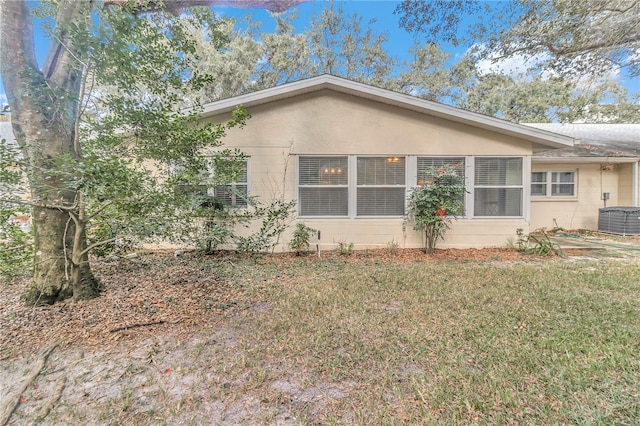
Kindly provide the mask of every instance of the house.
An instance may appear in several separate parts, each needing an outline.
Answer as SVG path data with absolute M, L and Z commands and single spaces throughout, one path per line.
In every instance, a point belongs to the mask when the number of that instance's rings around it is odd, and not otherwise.
M 227 197 L 226 203 L 238 208 L 248 208 L 245 199 L 234 194 L 248 194 L 266 202 L 276 199 L 297 200 L 296 220 L 320 231 L 322 248 L 332 248 L 341 243 L 353 243 L 357 249 L 383 247 L 393 242 L 401 247 L 423 247 L 423 234 L 414 230 L 404 217 L 407 195 L 421 181 L 424 168 L 449 164 L 461 166 L 466 183 L 465 214 L 456 220 L 439 247 L 459 248 L 501 246 L 514 239 L 519 228 L 527 232 L 540 228 L 598 229 L 598 208 L 608 206 L 639 206 L 640 124 L 517 124 L 332 76 L 324 75 L 204 105 L 203 120 L 225 122 L 237 106 L 243 105 L 252 116 L 244 128 L 232 128 L 223 141 L 225 148 L 238 148 L 249 156 L 243 174 L 227 188 L 216 188 L 216 197 Z M 0 136 L 13 141 L 9 122 L 0 122 Z M 285 250 L 291 234 L 286 234 L 280 241 L 280 249 Z
M 580 124 L 534 123 L 528 125 L 540 129 L 569 136 L 575 139 L 575 146 L 535 153 L 532 158 L 531 209 L 531 229 L 544 227 L 549 228 L 558 226 L 568 229 L 598 229 L 598 208 L 617 206 L 638 207 L 640 196 L 640 179 L 639 174 L 640 152 L 640 124 Z
M 238 182 L 249 195 L 268 201 L 280 197 L 297 200 L 297 220 L 321 231 L 321 246 L 330 248 L 341 242 L 354 243 L 356 248 L 383 247 L 393 241 L 401 247 L 423 247 L 423 236 L 404 220 L 407 195 L 418 183 L 425 168 L 450 164 L 462 166 L 468 192 L 465 198 L 465 214 L 456 221 L 439 246 L 455 248 L 502 246 L 515 237 L 517 228 L 530 231 L 532 223 L 547 223 L 553 218 L 552 212 L 536 211 L 542 218 L 532 218 L 532 160 L 539 153 L 572 148 L 575 142 L 572 137 L 529 126 L 525 126 L 328 75 L 324 75 L 204 105 L 203 119 L 224 122 L 235 107 L 243 105 L 252 116 L 245 128 L 231 130 L 223 141 L 226 147 L 240 149 L 248 155 L 246 181 Z

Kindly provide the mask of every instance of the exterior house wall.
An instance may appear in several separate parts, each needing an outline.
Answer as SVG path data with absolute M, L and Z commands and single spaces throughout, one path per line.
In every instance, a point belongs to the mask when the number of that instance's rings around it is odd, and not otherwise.
M 577 175 L 577 197 L 531 197 L 531 229 L 545 228 L 550 229 L 556 226 L 567 229 L 584 229 L 597 230 L 598 209 L 605 206 L 602 197 L 602 193 L 607 192 L 611 195 L 606 206 L 616 206 L 624 199 L 625 195 L 619 193 L 619 165 L 603 167 L 600 163 L 559 164 L 553 163 L 548 164 L 534 162 L 532 166 L 532 171 L 575 171 Z
M 618 194 L 618 202 L 617 206 L 633 206 L 633 163 L 625 163 L 617 165 L 619 177 Z M 638 184 L 636 182 L 636 188 L 638 188 Z
M 526 171 L 532 151 L 531 142 L 422 114 L 414 111 L 328 90 L 324 90 L 250 108 L 251 117 L 243 129 L 231 129 L 223 140 L 225 147 L 238 148 L 249 156 L 249 193 L 266 203 L 280 196 L 288 200 L 297 197 L 297 178 L 296 161 L 298 155 L 445 156 L 523 156 Z M 404 222 L 403 217 L 375 218 L 314 218 L 297 219 L 322 232 L 321 248 L 333 248 L 338 242 L 355 243 L 355 248 L 385 247 L 391 240 L 403 247 L 423 247 L 422 234 Z M 529 229 L 528 221 L 524 218 L 462 218 L 454 222 L 444 241 L 439 243 L 439 247 L 463 248 L 467 247 L 502 246 L 515 237 L 517 228 Z M 285 250 L 295 224 L 292 224 L 277 250 Z M 227 115 L 211 117 L 214 122 L 225 121 Z M 473 208 L 473 201 L 468 197 L 467 208 Z M 527 203 L 525 194 L 525 212 Z

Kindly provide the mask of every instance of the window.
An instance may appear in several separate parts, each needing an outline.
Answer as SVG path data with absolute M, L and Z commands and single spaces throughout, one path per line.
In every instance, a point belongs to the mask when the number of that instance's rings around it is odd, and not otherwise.
M 531 196 L 546 196 L 548 192 L 547 189 L 547 172 L 532 172 L 531 177 Z
M 465 157 L 417 157 L 417 185 L 422 186 L 429 177 L 427 171 L 432 168 L 440 168 L 446 166 L 450 166 L 454 168 L 459 176 L 464 180 L 465 178 Z M 463 194 L 460 198 L 464 205 L 465 198 Z
M 303 156 L 298 157 L 297 178 L 298 214 L 303 217 L 367 218 L 372 217 L 400 217 L 404 215 L 407 195 L 407 186 L 421 185 L 429 176 L 424 173 L 432 167 L 454 166 L 459 174 L 466 180 L 468 195 L 464 196 L 466 217 L 523 217 L 525 213 L 524 196 L 525 173 L 529 170 L 524 157 L 471 157 L 361 156 L 352 155 L 334 156 Z M 560 172 L 543 172 L 539 175 L 532 175 L 532 193 L 535 184 L 536 191 L 563 194 L 576 190 L 574 180 Z M 466 169 L 472 170 L 471 175 L 466 175 Z
M 352 155 L 328 157 L 316 156 L 300 156 L 298 163 L 298 200 L 300 216 L 349 217 L 400 216 L 404 214 L 406 188 L 405 157 L 357 157 Z
M 348 216 L 349 193 L 348 186 L 348 157 L 299 157 L 299 211 L 301 216 Z
M 523 216 L 523 161 L 522 157 L 506 158 L 500 158 L 480 157 L 475 159 L 474 210 L 474 216 Z
M 222 160 L 216 163 L 216 167 L 221 174 L 234 177 L 234 181 L 223 185 L 216 185 L 216 173 L 214 170 L 212 173 L 200 172 L 193 183 L 186 184 L 182 183 L 178 183 L 175 188 L 177 194 L 181 196 L 186 196 L 200 204 L 201 207 L 209 207 L 217 209 L 222 209 L 223 207 L 246 208 L 248 204 L 247 201 L 249 193 L 248 188 L 248 159 L 234 161 L 228 160 Z M 172 171 L 175 176 L 186 171 L 183 168 L 175 166 Z M 182 180 L 178 176 L 178 181 Z
M 406 185 L 405 162 L 405 157 L 357 157 L 357 216 L 402 216 L 404 212 L 406 193 L 405 189 Z
M 575 171 L 537 171 L 532 172 L 531 187 L 531 192 L 532 196 L 570 197 L 575 196 L 576 192 L 575 190 L 576 186 Z
M 218 185 L 209 190 L 209 194 L 214 196 L 215 200 L 223 205 L 228 207 L 243 208 L 247 208 L 248 190 L 248 163 L 246 160 L 241 162 L 238 161 L 239 170 L 231 171 L 237 176 L 234 182 L 223 185 Z

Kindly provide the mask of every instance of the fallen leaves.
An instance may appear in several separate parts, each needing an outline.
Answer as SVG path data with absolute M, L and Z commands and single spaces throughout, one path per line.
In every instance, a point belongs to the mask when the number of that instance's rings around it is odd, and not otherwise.
M 500 249 L 438 250 L 434 254 L 426 255 L 420 249 L 382 250 L 354 251 L 351 256 L 341 256 L 337 251 L 324 251 L 320 259 L 313 254 L 298 256 L 283 254 L 258 256 L 251 268 L 239 270 L 234 262 L 242 263 L 246 258 L 235 260 L 242 255 L 222 252 L 214 256 L 199 257 L 190 254 L 177 258 L 163 253 L 147 253 L 134 258 L 116 261 L 94 260 L 93 269 L 104 285 L 104 293 L 96 299 L 81 302 L 65 301 L 51 306 L 37 307 L 25 306 L 20 296 L 28 287 L 28 279 L 15 280 L 10 284 L 0 286 L 0 319 L 3 324 L 3 332 L 0 336 L 2 359 L 14 358 L 39 348 L 45 342 L 61 341 L 63 346 L 74 344 L 86 347 L 97 347 L 136 341 L 166 331 L 187 335 L 197 332 L 201 327 L 212 324 L 237 310 L 247 308 L 256 302 L 247 290 L 253 285 L 261 264 L 284 271 L 299 263 L 312 263 L 336 260 L 364 265 L 370 262 L 408 263 L 486 261 L 506 261 L 520 259 L 521 255 L 514 250 Z

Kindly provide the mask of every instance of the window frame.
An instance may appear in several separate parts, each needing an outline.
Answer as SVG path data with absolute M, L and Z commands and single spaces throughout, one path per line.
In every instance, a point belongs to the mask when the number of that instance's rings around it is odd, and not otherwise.
M 357 165 L 358 158 L 379 157 L 385 158 L 392 157 L 401 157 L 405 159 L 404 211 L 406 215 L 407 198 L 410 191 L 417 186 L 419 177 L 418 166 L 418 158 L 427 158 L 460 159 L 464 162 L 463 172 L 467 193 L 464 198 L 465 213 L 459 217 L 470 220 L 477 219 L 523 219 L 528 220 L 530 214 L 531 156 L 523 155 L 404 155 L 376 155 L 362 155 L 348 154 L 338 155 L 296 154 L 296 161 L 295 182 L 298 201 L 297 215 L 301 219 L 395 219 L 404 217 L 404 215 L 372 216 L 357 215 L 357 190 L 359 186 L 357 180 L 358 169 Z M 348 174 L 346 189 L 348 201 L 347 214 L 343 216 L 302 215 L 300 197 L 300 159 L 305 157 L 316 158 L 347 158 Z M 484 188 L 515 188 L 519 189 L 520 214 L 516 216 L 486 215 L 475 215 L 475 202 L 477 190 Z M 520 185 L 476 185 L 476 164 L 478 159 L 516 159 L 520 161 Z
M 384 155 L 356 155 L 352 154 L 346 155 L 329 155 L 297 154 L 296 159 L 296 194 L 298 198 L 297 214 L 300 219 L 358 219 L 403 218 L 406 211 L 407 196 L 409 177 L 408 179 L 409 161 L 410 157 L 406 155 L 396 155 L 392 154 Z M 347 188 L 347 215 L 302 215 L 302 205 L 301 188 L 310 188 L 308 187 L 323 188 L 321 187 L 334 188 Z M 347 185 L 315 185 L 301 184 L 301 160 L 305 158 L 347 158 Z M 396 158 L 404 158 L 404 177 L 402 185 L 358 185 L 358 159 L 367 158 Z M 403 213 L 399 215 L 358 215 L 358 188 L 403 188 Z
M 530 173 L 528 173 L 529 163 L 526 156 L 511 155 L 509 156 L 472 156 L 473 162 L 473 178 L 470 197 L 471 203 L 468 211 L 471 218 L 490 219 L 519 218 L 528 218 L 528 192 L 526 189 L 530 179 Z M 519 211 L 520 215 L 502 215 L 498 214 L 492 215 L 484 215 L 476 213 L 476 197 L 479 191 L 485 189 L 495 189 L 499 190 L 520 189 Z M 510 160 L 508 159 L 520 160 L 520 184 L 478 184 L 476 176 L 476 171 L 478 167 L 478 160 Z M 499 204 L 497 207 L 499 212 L 500 207 Z
M 356 165 L 355 170 L 355 189 L 353 194 L 355 202 L 353 214 L 355 218 L 395 218 L 402 217 L 406 214 L 407 196 L 407 168 L 407 156 L 401 155 L 354 155 Z M 402 214 L 375 214 L 369 215 L 363 214 L 359 214 L 359 193 L 361 189 L 391 189 L 402 190 L 403 195 L 402 200 Z M 377 159 L 380 158 L 391 162 L 395 159 L 403 161 L 403 180 L 402 184 L 380 184 L 376 183 L 372 184 L 360 183 L 358 181 L 360 168 L 358 166 L 358 161 L 366 159 Z
M 578 171 L 575 169 L 572 170 L 568 169 L 563 169 L 559 170 L 549 169 L 540 170 L 536 169 L 531 171 L 531 189 L 533 189 L 533 185 L 544 185 L 545 191 L 543 195 L 539 194 L 535 194 L 533 190 L 531 190 L 531 197 L 533 200 L 552 199 L 573 199 L 577 198 L 578 190 Z M 554 185 L 571 186 L 572 188 L 572 194 L 568 195 L 562 194 L 554 194 L 553 189 Z M 568 182 L 554 181 L 554 175 L 558 176 L 564 173 L 570 173 L 572 176 L 572 182 Z M 533 173 L 545 173 L 545 181 L 533 181 Z
M 352 175 L 351 171 L 352 167 L 349 155 L 296 155 L 296 194 L 298 202 L 297 203 L 297 214 L 299 218 L 307 218 L 311 219 L 320 218 L 335 218 L 340 219 L 349 218 L 351 209 L 350 190 Z M 305 188 L 325 188 L 329 189 L 336 188 L 346 188 L 347 192 L 347 210 L 345 215 L 303 215 L 302 212 L 303 205 L 302 204 L 301 189 Z M 303 158 L 326 159 L 346 159 L 347 168 L 346 172 L 347 180 L 347 184 L 301 184 L 301 161 Z

